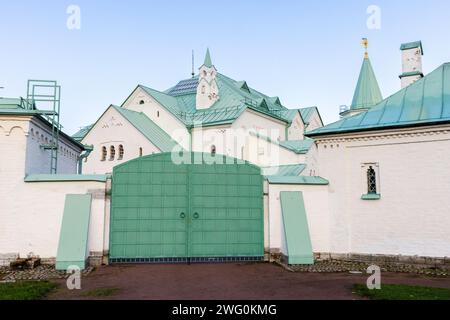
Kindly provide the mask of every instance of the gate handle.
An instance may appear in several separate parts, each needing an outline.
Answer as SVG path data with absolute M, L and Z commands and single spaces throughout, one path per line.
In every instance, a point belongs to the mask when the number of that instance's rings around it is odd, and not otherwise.
M 196 211 L 194 214 L 194 219 L 198 219 L 199 217 L 199 215 Z
M 183 211 L 180 215 L 180 218 L 183 219 L 185 218 L 185 214 Z

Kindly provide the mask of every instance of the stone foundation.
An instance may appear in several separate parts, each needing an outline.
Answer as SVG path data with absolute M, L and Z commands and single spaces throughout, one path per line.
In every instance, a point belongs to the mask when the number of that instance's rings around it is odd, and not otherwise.
M 314 253 L 314 257 L 315 261 L 339 261 L 363 263 L 371 265 L 377 265 L 381 267 L 386 266 L 406 267 L 410 266 L 421 269 L 437 269 L 450 271 L 450 257 L 425 257 L 415 256 L 393 255 L 382 255 L 378 254 L 374 255 L 350 253 L 349 254 L 327 253 Z
M 18 253 L 8 253 L 6 254 L 0 254 L 0 267 L 9 267 L 10 263 L 20 257 Z

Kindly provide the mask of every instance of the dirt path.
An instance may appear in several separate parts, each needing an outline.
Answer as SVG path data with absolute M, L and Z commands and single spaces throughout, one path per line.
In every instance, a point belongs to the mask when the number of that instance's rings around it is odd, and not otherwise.
M 282 299 L 359 299 L 351 291 L 353 283 L 366 283 L 367 275 L 361 274 L 339 273 L 296 273 L 290 272 L 277 265 L 265 263 L 241 264 L 143 265 L 118 265 L 101 267 L 82 279 L 82 290 L 67 291 L 64 281 L 59 281 L 61 287 L 48 298 L 53 299 L 91 299 L 99 297 L 89 297 L 83 296 L 87 292 L 94 289 L 117 288 L 117 292 L 110 296 L 99 299 L 178 299 L 182 300 L 213 299 L 275 300 Z M 382 283 L 408 284 L 450 288 L 450 278 L 432 278 L 410 274 L 402 274 L 382 273 Z

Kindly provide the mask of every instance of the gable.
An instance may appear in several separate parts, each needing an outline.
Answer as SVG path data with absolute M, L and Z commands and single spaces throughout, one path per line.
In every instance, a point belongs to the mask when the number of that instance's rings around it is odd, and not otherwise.
M 149 141 L 161 151 L 166 152 L 172 151 L 178 144 L 162 129 L 153 122 L 144 114 L 122 108 L 115 106 L 110 106 L 92 127 L 83 139 L 83 142 L 91 139 L 95 132 L 102 129 L 106 132 L 112 130 L 117 131 L 126 126 L 127 130 L 122 133 L 124 139 L 126 139 L 128 130 L 135 130 L 145 139 Z

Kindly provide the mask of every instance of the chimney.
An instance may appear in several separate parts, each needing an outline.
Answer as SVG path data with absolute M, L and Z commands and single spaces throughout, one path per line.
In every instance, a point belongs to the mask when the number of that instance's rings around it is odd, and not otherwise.
M 399 76 L 401 80 L 401 87 L 404 88 L 410 85 L 420 79 L 424 76 L 422 67 L 422 63 L 423 49 L 421 41 L 417 41 L 415 42 L 405 43 L 401 45 L 400 49 L 402 52 L 402 74 Z

